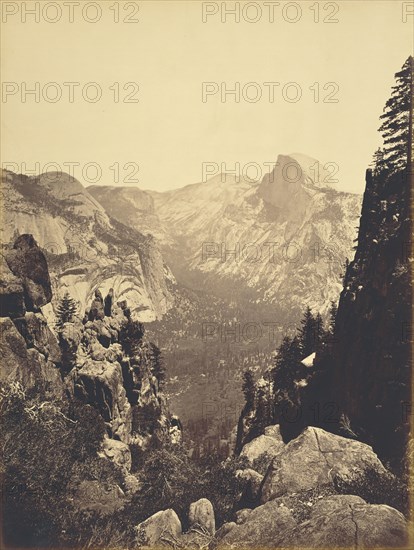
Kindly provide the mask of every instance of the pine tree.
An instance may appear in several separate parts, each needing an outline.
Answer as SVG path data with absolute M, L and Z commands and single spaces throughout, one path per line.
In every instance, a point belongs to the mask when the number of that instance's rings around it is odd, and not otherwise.
M 153 343 L 150 344 L 151 349 L 151 353 L 152 371 L 153 375 L 158 379 L 158 386 L 161 390 L 165 381 L 166 375 L 166 371 L 163 357 L 160 349 Z
M 315 350 L 320 350 L 322 347 L 325 340 L 326 334 L 322 317 L 319 312 L 318 312 L 315 319 Z
M 270 420 L 270 413 L 269 400 L 267 399 L 265 389 L 262 387 L 260 387 L 257 392 L 257 397 L 256 418 L 257 426 L 261 428 L 265 427 L 269 424 Z
M 133 321 L 130 317 L 128 320 L 121 328 L 119 336 L 119 340 L 123 349 L 125 353 L 131 357 L 137 354 L 140 348 L 145 331 L 144 326 L 138 321 Z
M 385 160 L 385 154 L 384 149 L 378 148 L 375 152 L 373 156 L 373 159 L 371 165 L 372 166 L 374 175 L 378 176 L 380 174 L 388 171 L 387 163 Z
M 243 380 L 242 389 L 245 399 L 247 409 L 251 410 L 254 406 L 255 394 L 255 390 L 254 377 L 252 371 L 248 368 L 243 374 Z
M 347 271 L 350 263 L 348 258 L 346 258 L 344 264 L 343 269 L 343 273 L 341 274 L 342 282 L 342 283 L 345 288 L 346 282 Z M 355 239 L 354 242 L 358 241 L 358 239 Z M 352 248 L 356 249 L 356 245 Z
M 335 331 L 335 327 L 337 312 L 338 310 L 336 302 L 332 299 L 329 314 L 329 318 L 328 331 L 330 335 L 334 335 Z
M 273 383 L 274 393 L 280 391 L 290 393 L 293 389 L 298 367 L 300 363 L 302 353 L 300 340 L 297 336 L 290 338 L 286 335 L 283 339 L 281 344 L 278 349 L 274 367 L 272 371 L 273 377 Z
M 62 330 L 64 324 L 68 322 L 72 322 L 75 315 L 76 315 L 78 307 L 75 301 L 70 295 L 67 290 L 64 295 L 57 305 L 56 312 L 56 316 L 57 320 L 56 325 L 58 330 Z
M 384 140 L 384 159 L 392 173 L 404 170 L 412 162 L 412 120 L 413 98 L 413 58 L 411 55 L 406 61 L 400 71 L 395 74 L 396 85 L 392 87 L 392 92 L 391 96 L 385 104 L 384 111 L 380 118 L 383 122 L 379 129 Z
M 316 321 L 312 314 L 310 307 L 308 306 L 301 321 L 301 327 L 299 333 L 300 344 L 303 356 L 306 357 L 315 351 L 316 341 L 315 337 L 316 331 Z

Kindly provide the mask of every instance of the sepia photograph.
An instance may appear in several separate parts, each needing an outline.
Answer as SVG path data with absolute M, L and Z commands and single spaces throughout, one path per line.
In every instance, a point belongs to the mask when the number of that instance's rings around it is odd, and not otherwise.
M 386 0 L 207 1 L 199 0 L 1 0 L 0 351 L 0 547 L 5 549 L 144 550 L 307 549 L 414 548 L 413 493 L 412 372 L 414 1 Z

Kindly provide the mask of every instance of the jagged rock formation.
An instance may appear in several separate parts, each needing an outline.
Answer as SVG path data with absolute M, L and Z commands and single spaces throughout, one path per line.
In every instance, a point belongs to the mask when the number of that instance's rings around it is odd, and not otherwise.
M 339 303 L 336 324 L 336 341 L 333 352 L 332 387 L 340 408 L 348 418 L 353 429 L 382 455 L 399 460 L 404 452 L 410 427 L 411 379 L 411 353 L 412 255 L 411 178 L 404 172 L 388 177 L 373 174 L 369 169 L 366 178 L 366 183 L 357 248 L 354 261 L 349 265 Z
M 2 358 L 1 381 L 18 382 L 26 389 L 35 387 L 42 388 L 53 395 L 61 397 L 66 393 L 98 409 L 107 426 L 108 436 L 119 441 L 107 440 L 103 450 L 104 454 L 127 467 L 131 462 L 128 449 L 118 448 L 123 444 L 137 444 L 144 448 L 154 437 L 161 441 L 170 439 L 170 429 L 174 432 L 171 436 L 176 442 L 180 440 L 180 424 L 178 419 L 171 425 L 166 398 L 159 389 L 157 380 L 152 371 L 151 345 L 145 338 L 134 347 L 134 356 L 127 354 L 122 346 L 121 331 L 126 324 L 132 323 L 129 310 L 124 302 L 110 305 L 111 316 L 105 316 L 104 302 L 100 290 L 96 288 L 91 306 L 83 323 L 78 319 L 62 325 L 57 338 L 50 328 L 40 309 L 51 301 L 52 293 L 47 261 L 32 235 L 20 235 L 12 248 L 2 249 L 2 275 L 0 283 L 1 327 L 1 338 L 0 342 Z
M 34 178 L 2 170 L 3 219 L 2 242 L 8 242 L 15 239 L 17 233 L 31 233 L 47 255 L 54 297 L 58 298 L 66 289 L 79 302 L 81 311 L 88 305 L 97 286 L 106 295 L 112 287 L 118 299 L 127 299 L 133 315 L 142 320 L 149 321 L 160 317 L 171 307 L 172 299 L 166 284 L 173 279 L 153 238 L 124 225 L 110 218 L 105 210 L 75 178 L 63 173 L 47 173 Z M 36 269 L 41 270 L 43 265 L 37 262 Z M 49 320 L 53 322 L 53 315 L 48 311 Z
M 171 418 L 164 395 L 159 389 L 158 381 L 153 372 L 153 367 L 150 343 L 144 338 L 133 346 L 133 353 L 123 345 L 122 330 L 133 323 L 129 316 L 129 311 L 124 302 L 111 305 L 111 316 L 105 316 L 102 294 L 97 289 L 85 322 L 66 323 L 61 334 L 61 345 L 63 349 L 75 349 L 68 378 L 74 397 L 97 408 L 106 424 L 109 437 L 127 444 L 137 444 L 143 448 L 149 444 L 150 440 L 157 439 L 164 442 L 170 439 L 170 429 L 175 432 L 176 426 L 172 427 Z
M 14 244 L 13 248 L 3 248 L 2 257 L 0 288 L 0 343 L 2 362 L 0 381 L 20 383 L 25 389 L 37 387 L 42 388 L 47 394 L 63 396 L 64 388 L 60 373 L 61 355 L 56 337 L 50 329 L 40 308 L 51 301 L 51 285 L 46 260 L 32 235 L 21 235 Z

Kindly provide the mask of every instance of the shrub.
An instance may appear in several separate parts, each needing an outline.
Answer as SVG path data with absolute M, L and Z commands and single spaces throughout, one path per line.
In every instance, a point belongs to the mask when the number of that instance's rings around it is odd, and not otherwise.
M 337 476 L 334 479 L 334 485 L 338 493 L 343 494 L 347 494 L 359 496 L 367 502 L 371 504 L 386 504 L 398 510 L 408 517 L 409 511 L 408 484 L 396 476 L 391 473 L 385 476 L 372 469 L 368 469 L 359 478 L 351 480 L 347 480 Z
M 108 465 L 98 460 L 96 454 L 101 445 L 105 431 L 103 420 L 92 407 L 74 404 L 70 407 L 63 401 L 48 401 L 39 391 L 26 395 L 22 387 L 17 384 L 0 386 L 0 407 L 2 423 L 0 442 L 2 448 L 1 467 L 3 474 L 4 513 L 3 518 L 5 544 L 16 546 L 59 546 L 63 532 L 68 530 L 68 523 L 75 513 L 70 486 L 75 479 L 109 478 Z

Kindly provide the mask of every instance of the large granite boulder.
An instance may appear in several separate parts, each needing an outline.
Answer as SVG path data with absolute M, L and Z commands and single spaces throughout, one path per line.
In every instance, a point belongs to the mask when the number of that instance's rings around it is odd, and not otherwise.
M 249 462 L 252 466 L 255 460 L 266 457 L 270 463 L 273 457 L 277 455 L 285 446 L 285 444 L 280 433 L 279 425 L 265 427 L 265 433 L 257 437 L 248 443 L 245 444 L 240 454 L 240 457 L 244 457 L 248 459 Z
M 190 527 L 198 527 L 210 534 L 214 536 L 215 530 L 215 518 L 213 506 L 211 502 L 207 498 L 202 498 L 195 502 L 191 503 L 189 510 L 189 521 Z
M 350 495 L 337 495 L 325 498 L 314 505 L 309 519 L 293 529 L 284 533 L 280 541 L 281 545 L 289 547 L 324 548 L 342 548 L 346 547 L 361 548 L 369 548 L 378 547 L 389 548 L 404 547 L 407 543 L 407 524 L 403 514 L 388 506 L 367 504 L 362 498 Z
M 156 513 L 135 527 L 138 545 L 148 547 L 160 546 L 163 542 L 170 541 L 171 544 L 176 539 L 181 536 L 182 530 L 181 522 L 173 509 L 167 509 Z
M 256 547 L 264 548 L 266 547 L 275 548 L 279 547 L 285 533 L 296 527 L 297 523 L 292 514 L 286 506 L 281 505 L 275 501 L 271 501 L 251 511 L 244 522 L 240 524 L 233 523 L 225 524 L 217 531 L 215 539 L 211 544 L 211 548 L 224 548 L 228 547 L 235 548 Z
M 285 494 L 303 491 L 322 486 L 330 485 L 334 486 L 334 480 L 336 476 L 347 481 L 351 481 L 362 478 L 367 470 L 372 470 L 385 479 L 390 476 L 370 446 L 357 441 L 344 438 L 314 427 L 308 427 L 295 439 L 289 442 L 284 448 L 273 460 L 265 476 L 261 490 L 260 502 L 264 503 Z
M 50 302 L 52 297 L 51 283 L 46 259 L 32 235 L 25 234 L 18 237 L 12 249 L 8 250 L 4 253 L 6 262 L 12 274 L 20 280 L 23 287 L 25 307 L 27 311 L 38 311 L 40 307 Z

